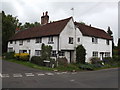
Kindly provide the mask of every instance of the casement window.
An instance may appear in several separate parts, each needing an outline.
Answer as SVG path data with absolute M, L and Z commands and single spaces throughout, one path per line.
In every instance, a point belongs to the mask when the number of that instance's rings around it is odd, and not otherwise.
M 19 53 L 27 53 L 27 50 L 19 50 Z
M 110 52 L 105 52 L 105 57 L 110 57 Z
M 97 51 L 93 51 L 93 57 L 98 57 L 98 52 Z
M 36 38 L 36 42 L 34 43 L 42 43 L 42 38 Z
M 13 48 L 11 47 L 9 47 L 8 50 L 8 52 L 13 52 Z
M 35 56 L 40 56 L 41 55 L 41 51 L 39 50 L 35 50 Z
M 54 36 L 50 36 L 48 39 L 48 44 L 54 44 L 53 37 Z
M 98 38 L 94 37 L 92 37 L 92 43 L 97 44 L 98 42 Z
M 109 40 L 106 40 L 106 44 L 109 45 Z
M 77 41 L 80 42 L 80 38 L 78 38 Z
M 59 51 L 59 56 L 65 56 L 65 52 L 63 51 Z
M 30 39 L 27 39 L 28 44 L 30 41 Z
M 69 37 L 69 44 L 73 44 L 73 37 Z
M 52 57 L 56 57 L 56 51 L 52 51 L 51 54 Z
M 19 45 L 23 45 L 23 40 L 20 40 L 19 43 Z
M 16 45 L 16 40 L 15 43 Z
M 10 41 L 10 44 L 13 44 L 13 41 Z

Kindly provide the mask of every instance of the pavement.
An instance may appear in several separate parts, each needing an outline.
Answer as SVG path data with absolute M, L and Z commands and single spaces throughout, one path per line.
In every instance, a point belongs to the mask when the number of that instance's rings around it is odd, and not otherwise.
M 118 88 L 118 69 L 116 68 L 111 69 L 107 69 L 95 71 L 76 72 L 63 72 L 45 71 L 39 70 L 32 68 L 27 67 L 22 65 L 11 62 L 5 61 L 3 59 L 2 64 L 2 73 L 0 73 L 0 78 L 2 78 L 2 87 L 5 88 Z

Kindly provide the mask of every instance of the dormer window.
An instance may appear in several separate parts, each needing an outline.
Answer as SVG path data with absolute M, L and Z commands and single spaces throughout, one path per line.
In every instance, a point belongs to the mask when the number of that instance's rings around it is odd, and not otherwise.
M 36 42 L 34 43 L 42 43 L 42 38 L 36 38 Z
M 30 41 L 30 39 L 27 39 L 28 44 Z
M 94 37 L 92 37 L 92 43 L 97 44 L 98 42 L 98 38 Z
M 23 45 L 23 40 L 20 40 L 19 43 L 19 45 Z
M 53 36 L 50 36 L 48 39 L 48 44 L 53 44 L 54 43 L 53 40 Z
M 106 44 L 109 45 L 109 40 L 106 40 Z
M 73 37 L 69 37 L 69 44 L 73 44 Z

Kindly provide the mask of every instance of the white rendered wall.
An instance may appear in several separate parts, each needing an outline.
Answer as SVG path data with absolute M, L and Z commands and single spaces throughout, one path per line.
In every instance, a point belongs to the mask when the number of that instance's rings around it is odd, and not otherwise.
M 75 41 L 75 30 L 73 20 L 71 19 L 67 24 L 62 32 L 61 32 L 59 40 L 60 42 L 60 46 L 59 44 L 60 50 L 74 50 L 75 44 L 74 46 L 74 42 L 73 44 L 69 44 L 69 37 L 73 37 L 73 41 Z
M 35 54 L 35 50 L 41 50 L 41 46 L 43 42 L 45 45 L 49 45 L 52 46 L 53 50 L 57 50 L 57 41 L 58 37 L 57 36 L 53 36 L 53 40 L 54 44 L 48 44 L 48 37 L 42 37 L 42 43 L 35 43 L 35 39 L 30 39 L 30 42 L 27 42 L 27 40 L 23 40 L 23 45 L 19 45 L 19 40 L 16 41 L 16 45 L 14 40 L 12 45 L 11 43 L 10 45 L 10 42 L 8 42 L 8 48 L 10 47 L 14 47 L 13 48 L 15 52 L 15 53 L 19 53 L 19 50 L 27 50 L 27 54 L 29 50 L 31 50 L 31 54 L 29 55 L 34 56 Z

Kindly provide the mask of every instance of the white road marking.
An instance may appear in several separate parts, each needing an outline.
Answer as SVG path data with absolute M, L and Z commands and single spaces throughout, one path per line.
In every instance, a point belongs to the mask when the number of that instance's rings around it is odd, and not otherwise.
M 57 72 L 56 74 L 61 75 L 59 74 L 63 74 L 64 73 Z
M 45 73 L 48 75 L 55 75 L 52 73 Z
M 61 73 L 66 74 L 68 72 L 63 72 Z
M 77 72 L 73 72 L 72 74 L 77 74 Z
M 17 74 L 13 74 L 13 77 L 21 77 L 23 76 L 19 73 Z
M 38 73 L 37 74 L 38 76 L 42 76 L 46 74 Z
M 3 78 L 8 77 L 10 77 L 9 74 L 1 74 Z
M 29 77 L 30 76 L 34 76 L 34 74 L 32 73 L 25 73 L 25 75 Z

